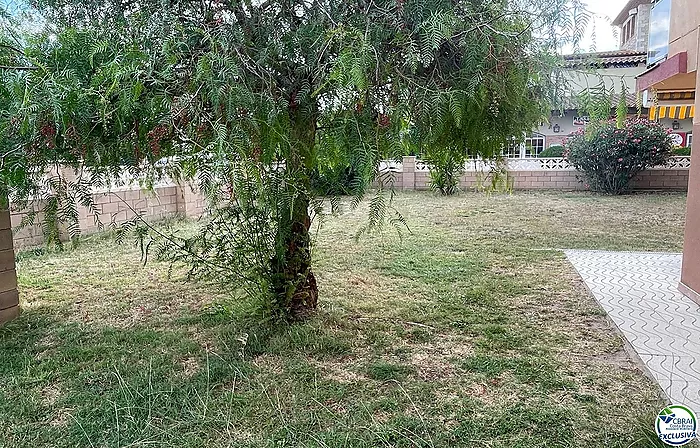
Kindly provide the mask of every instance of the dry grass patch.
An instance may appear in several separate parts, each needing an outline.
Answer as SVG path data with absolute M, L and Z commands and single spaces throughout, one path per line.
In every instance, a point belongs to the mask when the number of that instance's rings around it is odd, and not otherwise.
M 184 282 L 180 271 L 168 277 L 169 266 L 154 261 L 142 266 L 138 249 L 100 237 L 64 253 L 22 254 L 18 260 L 24 315 L 0 330 L 0 421 L 7 430 L 0 437 L 0 446 L 38 446 L 327 447 L 600 447 L 624 448 L 658 446 L 649 436 L 650 418 L 660 408 L 659 391 L 621 349 L 621 340 L 557 248 L 678 251 L 682 242 L 684 195 L 637 195 L 611 198 L 582 193 L 521 193 L 498 196 L 463 194 L 446 199 L 427 193 L 401 193 L 394 202 L 411 229 L 400 238 L 391 230 L 355 241 L 354 236 L 365 221 L 364 204 L 357 212 L 327 219 L 314 251 L 322 307 L 311 321 L 272 328 L 258 323 L 224 292 L 210 285 Z M 615 414 L 615 424 L 601 430 L 601 421 Z

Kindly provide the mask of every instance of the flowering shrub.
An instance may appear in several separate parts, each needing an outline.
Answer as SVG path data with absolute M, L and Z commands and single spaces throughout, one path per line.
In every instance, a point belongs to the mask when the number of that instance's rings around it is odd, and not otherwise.
M 624 127 L 618 129 L 615 120 L 602 123 L 588 132 L 578 131 L 566 142 L 567 150 L 564 155 L 573 166 L 584 174 L 592 190 L 615 194 L 621 194 L 627 190 L 631 179 L 640 172 L 651 167 L 666 164 L 672 155 L 672 142 L 669 136 L 671 130 L 664 128 L 661 124 L 643 119 L 627 119 L 624 123 Z

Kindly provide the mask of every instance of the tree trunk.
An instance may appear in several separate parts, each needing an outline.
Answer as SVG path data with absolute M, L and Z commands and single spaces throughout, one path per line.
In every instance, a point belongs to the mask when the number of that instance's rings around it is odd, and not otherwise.
M 293 319 L 303 319 L 307 317 L 316 309 L 318 302 L 318 288 L 311 264 L 311 237 L 309 231 L 311 221 L 308 212 L 309 199 L 305 197 L 296 199 L 288 230 L 285 235 L 281 235 L 284 246 L 284 253 L 282 259 L 276 265 L 274 292 L 283 307 L 286 314 Z
M 310 226 L 312 221 L 309 214 L 310 196 L 310 175 L 314 165 L 316 129 L 316 119 L 305 115 L 290 106 L 291 146 L 286 166 L 286 170 L 292 170 L 296 197 L 293 202 L 291 210 L 283 210 L 278 231 L 278 241 L 283 246 L 273 262 L 273 291 L 287 316 L 293 319 L 305 319 L 318 307 L 318 290 L 316 280 L 312 271 Z

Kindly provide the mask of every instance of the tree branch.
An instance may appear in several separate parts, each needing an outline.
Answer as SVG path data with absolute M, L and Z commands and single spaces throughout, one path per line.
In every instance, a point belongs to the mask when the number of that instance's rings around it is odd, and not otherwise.
M 0 70 L 7 70 L 24 71 L 28 71 L 37 70 L 41 69 L 39 67 L 31 66 L 10 66 L 0 65 Z

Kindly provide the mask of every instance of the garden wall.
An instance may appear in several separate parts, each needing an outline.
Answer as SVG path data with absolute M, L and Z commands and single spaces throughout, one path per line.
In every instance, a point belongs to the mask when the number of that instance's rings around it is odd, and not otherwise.
M 506 170 L 508 182 L 517 190 L 588 190 L 578 171 L 561 158 L 543 158 L 541 159 L 506 159 Z M 652 168 L 641 173 L 632 181 L 632 189 L 637 190 L 687 191 L 690 157 L 675 157 L 665 166 Z M 380 180 L 385 185 L 393 184 L 395 188 L 406 190 L 430 190 L 430 171 L 428 166 L 413 156 L 403 158 L 402 163 L 386 162 L 382 164 Z M 466 163 L 464 173 L 461 178 L 460 187 L 464 190 L 477 188 L 481 185 L 490 183 L 492 167 L 487 162 L 471 160 Z
M 177 215 L 191 217 L 197 217 L 202 214 L 205 206 L 205 198 L 189 186 L 166 183 L 156 187 L 153 192 L 143 190 L 137 185 L 129 187 L 124 187 L 109 191 L 96 191 L 93 196 L 97 211 L 103 228 L 113 224 L 120 224 L 135 217 L 138 212 L 145 220 L 157 220 Z M 38 246 L 44 243 L 44 234 L 41 214 L 36 215 L 34 224 L 17 229 L 28 211 L 13 211 L 10 220 L 12 227 L 16 229 L 14 236 L 14 245 L 16 249 Z M 79 221 L 80 234 L 87 234 L 94 233 L 100 230 L 100 225 L 96 219 L 96 214 L 84 206 L 78 206 Z M 62 239 L 69 240 L 68 232 L 63 231 Z
M 0 324 L 12 319 L 19 314 L 19 306 L 17 286 L 17 279 L 15 269 L 15 260 L 13 248 L 13 239 L 12 235 L 10 213 L 6 210 L 0 210 Z
M 198 217 L 203 213 L 205 202 L 203 196 L 189 186 L 183 186 L 172 183 L 163 183 L 155 187 L 153 192 L 143 190 L 137 185 L 93 192 L 93 197 L 102 225 L 119 224 L 131 219 L 138 213 L 147 220 L 155 220 L 173 216 Z M 507 159 L 507 181 L 517 190 L 586 190 L 586 185 L 578 178 L 580 174 L 563 159 L 553 158 L 549 159 Z M 690 157 L 674 157 L 668 166 L 653 168 L 642 173 L 633 180 L 633 188 L 639 190 L 666 190 L 687 191 Z M 393 184 L 396 189 L 409 190 L 428 190 L 430 186 L 430 173 L 427 165 L 413 156 L 403 158 L 402 163 L 386 162 L 382 164 L 380 179 L 386 185 Z M 11 226 L 16 229 L 14 236 L 14 249 L 20 249 L 38 246 L 44 243 L 44 234 L 41 215 L 36 215 L 35 224 L 17 229 L 28 212 L 24 211 L 12 211 L 10 220 Z M 480 161 L 468 161 L 459 186 L 465 190 L 477 188 L 481 185 L 490 183 L 490 164 Z M 94 233 L 101 230 L 95 214 L 85 207 L 78 207 L 79 217 L 78 221 L 81 234 Z M 9 226 L 0 230 L 8 239 Z M 61 236 L 66 240 L 70 239 L 67 231 Z M 0 269 L 2 269 L 2 249 L 0 249 Z M 3 305 L 0 298 L 0 311 Z

